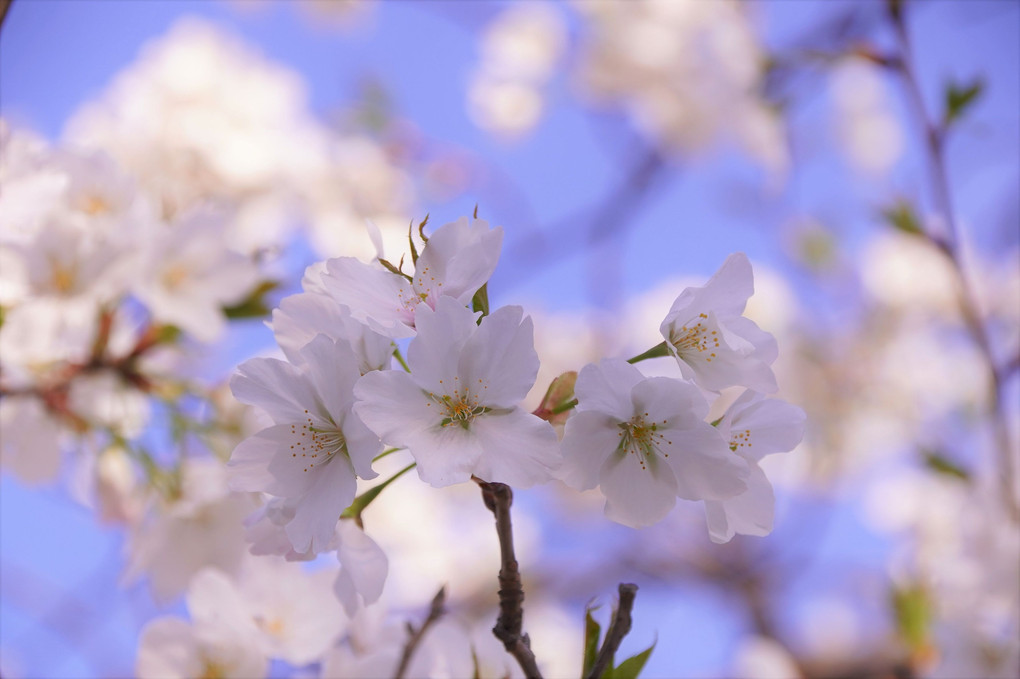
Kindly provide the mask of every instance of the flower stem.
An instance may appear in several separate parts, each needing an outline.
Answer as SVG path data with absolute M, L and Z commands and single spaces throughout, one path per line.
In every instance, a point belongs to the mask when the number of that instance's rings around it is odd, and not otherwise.
M 430 626 L 438 620 L 445 612 L 445 603 L 446 589 L 444 585 L 437 593 L 431 603 L 428 615 L 420 627 L 415 628 L 408 623 L 410 636 L 404 648 L 394 679 L 403 679 L 407 671 L 414 652 L 420 644 L 422 638 Z
M 586 679 L 600 679 L 610 664 L 623 639 L 630 631 L 632 624 L 632 618 L 631 614 L 636 593 L 638 588 L 636 584 L 622 583 L 618 586 L 619 600 L 617 608 L 600 650 L 592 667 Z
M 393 356 L 395 357 L 398 362 L 406 372 L 410 373 L 411 371 L 408 365 L 402 355 L 398 347 L 394 346 Z
M 664 341 L 644 352 L 627 360 L 627 362 L 633 364 L 647 359 L 668 356 L 669 354 L 668 344 Z

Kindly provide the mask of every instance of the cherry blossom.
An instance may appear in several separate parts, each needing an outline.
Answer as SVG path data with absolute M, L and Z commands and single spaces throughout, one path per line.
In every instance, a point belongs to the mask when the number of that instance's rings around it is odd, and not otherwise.
M 670 353 L 678 359 L 683 377 L 693 380 L 705 389 L 717 391 L 729 386 L 740 385 L 768 393 L 776 392 L 777 386 L 771 366 L 778 354 L 775 338 L 742 315 L 748 299 L 753 293 L 753 276 L 750 263 L 742 252 L 729 256 L 722 266 L 703 287 L 687 287 L 675 301 L 660 328 Z
M 763 536 L 771 533 L 774 514 L 774 498 L 772 486 L 757 462 L 767 455 L 792 450 L 802 440 L 806 416 L 801 408 L 777 399 L 769 399 L 757 392 L 746 390 L 728 409 L 717 426 L 734 453 L 747 461 L 750 472 L 745 492 L 725 500 L 706 500 L 705 505 L 710 537 L 715 542 L 727 542 L 736 534 Z
M 663 377 L 645 378 L 637 368 L 621 360 L 609 359 L 583 367 L 574 388 L 578 401 L 577 412 L 567 421 L 562 446 L 564 460 L 560 475 L 567 484 L 582 491 L 599 486 L 606 499 L 605 514 L 612 520 L 635 528 L 648 526 L 662 519 L 674 507 L 677 497 L 692 500 L 728 498 L 747 490 L 748 464 L 728 451 L 724 439 L 716 429 L 703 421 L 708 412 L 708 404 L 695 385 L 680 380 Z
M 372 459 L 381 449 L 378 439 L 351 411 L 353 404 L 352 388 L 360 376 L 357 358 L 348 344 L 319 335 L 299 352 L 302 362 L 296 366 L 276 359 L 256 358 L 243 363 L 230 383 L 233 393 L 240 401 L 263 408 L 277 423 L 242 442 L 231 455 L 232 487 L 238 490 L 263 491 L 276 496 L 296 500 L 293 517 L 286 526 L 286 532 L 295 550 L 321 552 L 328 548 L 341 512 L 353 501 L 356 489 L 356 477 L 373 478 Z
M 477 316 L 453 297 L 439 296 L 434 311 L 427 305 L 420 306 L 415 317 L 418 333 L 407 351 L 411 374 L 398 371 L 374 372 L 364 376 L 355 388 L 355 412 L 387 443 L 407 448 L 416 461 L 420 478 L 436 487 L 467 481 L 472 476 L 524 488 L 547 480 L 558 463 L 555 434 L 550 425 L 518 407 L 533 384 L 539 365 L 533 344 L 532 319 L 524 317 L 521 307 L 502 307 L 476 325 Z
M 503 232 L 501 227 L 490 229 L 486 221 L 464 218 L 440 227 L 429 239 L 416 263 L 411 280 L 387 270 L 380 264 L 370 265 L 348 256 L 328 260 L 322 282 L 337 302 L 349 308 L 354 318 L 370 326 L 374 330 L 393 339 L 415 335 L 417 312 L 423 308 L 435 309 L 438 299 L 445 296 L 452 297 L 462 305 L 469 303 L 477 290 L 488 280 L 495 268 L 501 248 Z

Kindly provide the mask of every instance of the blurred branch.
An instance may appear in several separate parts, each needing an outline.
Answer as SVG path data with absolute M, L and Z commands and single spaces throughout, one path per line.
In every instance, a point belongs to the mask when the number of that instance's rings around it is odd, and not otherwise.
M 534 654 L 530 648 L 530 641 L 527 634 L 522 633 L 524 591 L 514 550 L 510 507 L 513 499 L 510 487 L 501 483 L 491 483 L 474 478 L 480 487 L 485 506 L 494 513 L 501 554 L 501 567 L 498 578 L 499 584 L 500 613 L 493 634 L 503 643 L 505 648 L 518 662 L 528 679 L 542 679 Z
M 13 3 L 13 0 L 0 0 L 0 30 L 1 32 L 10 8 Z
M 887 13 L 896 35 L 900 51 L 899 58 L 891 61 L 889 65 L 901 75 L 917 124 L 921 127 L 928 155 L 930 176 L 935 203 L 944 220 L 945 234 L 933 233 L 927 225 L 921 234 L 948 256 L 957 279 L 961 312 L 965 325 L 986 362 L 991 380 L 989 409 L 992 419 L 999 464 L 1002 499 L 1013 521 L 1020 523 L 1020 512 L 1015 491 L 1016 472 L 1012 457 L 1013 453 L 1003 405 L 1004 376 L 995 356 L 990 335 L 982 317 L 976 295 L 966 274 L 959 246 L 959 231 L 954 212 L 945 159 L 945 145 L 949 118 L 940 123 L 928 114 L 913 62 L 912 48 L 904 13 L 904 3 L 899 0 L 887 0 Z
M 595 662 L 586 679 L 599 679 L 609 666 L 624 637 L 629 633 L 632 625 L 632 610 L 636 592 L 638 588 L 636 584 L 622 583 L 618 587 L 619 597 L 618 605 L 613 618 Z
M 437 593 L 432 600 L 428 615 L 420 627 L 414 628 L 409 622 L 407 625 L 409 636 L 393 679 L 403 679 L 410 664 L 411 659 L 426 632 L 445 612 L 445 602 L 446 590 L 444 585 Z

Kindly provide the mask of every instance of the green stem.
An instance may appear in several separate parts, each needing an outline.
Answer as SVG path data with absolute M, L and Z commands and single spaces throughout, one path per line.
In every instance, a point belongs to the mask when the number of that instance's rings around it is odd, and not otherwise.
M 643 353 L 629 359 L 627 362 L 633 364 L 647 359 L 667 356 L 670 355 L 669 349 L 667 343 L 664 341 Z
M 412 463 L 382 483 L 369 489 L 357 497 L 348 508 L 344 510 L 340 517 L 342 519 L 353 519 L 359 527 L 363 529 L 362 513 L 381 492 L 391 483 L 407 472 L 416 467 L 416 463 Z
M 408 365 L 402 355 L 398 347 L 394 346 L 393 355 L 406 372 L 410 373 L 411 371 Z
M 578 400 L 575 398 L 556 407 L 549 411 L 551 415 L 559 414 L 567 411 L 577 406 Z
M 373 459 L 373 463 L 384 458 L 393 453 L 404 449 L 402 448 L 391 448 L 386 450 L 385 450 L 374 458 Z

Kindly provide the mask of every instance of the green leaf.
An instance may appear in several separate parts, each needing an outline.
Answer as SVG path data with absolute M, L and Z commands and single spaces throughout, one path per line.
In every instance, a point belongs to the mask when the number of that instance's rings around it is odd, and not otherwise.
M 584 644 L 583 667 L 581 679 L 587 677 L 595 663 L 597 657 L 600 637 L 601 627 L 591 614 L 596 609 L 588 605 L 585 612 L 585 633 Z
M 475 293 L 472 299 L 472 309 L 476 312 L 480 311 L 482 315 L 479 319 L 479 325 L 482 317 L 483 318 L 489 314 L 489 302 L 487 292 L 487 282 Z
M 891 226 L 904 233 L 915 235 L 920 235 L 924 234 L 924 230 L 911 202 L 905 199 L 898 199 L 896 202 L 882 210 L 881 214 L 884 220 Z
M 985 82 L 979 77 L 967 84 L 959 84 L 951 81 L 945 88 L 945 102 L 944 125 L 948 126 L 961 118 L 968 108 L 976 101 L 983 91 Z
M 922 451 L 926 465 L 931 469 L 942 474 L 954 477 L 964 481 L 969 481 L 971 477 L 969 472 L 937 451 L 929 450 Z
M 230 319 L 237 319 L 259 317 L 268 315 L 272 307 L 266 302 L 266 296 L 280 285 L 277 281 L 267 280 L 262 282 L 243 300 L 237 304 L 223 308 L 224 314 Z
M 636 679 L 645 665 L 657 643 L 657 640 L 647 649 L 621 662 L 615 669 L 613 675 L 614 679 Z
M 914 586 L 901 589 L 897 589 L 892 592 L 892 603 L 898 630 L 903 639 L 911 650 L 920 650 L 927 644 L 929 627 L 932 617 L 932 610 L 928 595 L 922 587 Z
M 413 220 L 409 223 L 408 238 L 409 243 L 412 262 L 414 264 L 416 264 L 419 256 L 413 238 L 413 232 L 414 224 L 413 226 Z

